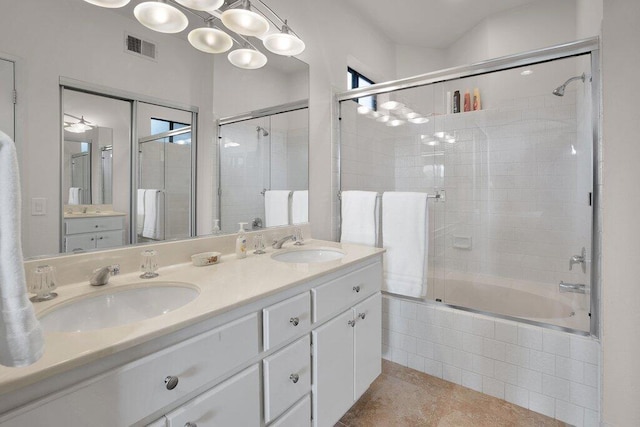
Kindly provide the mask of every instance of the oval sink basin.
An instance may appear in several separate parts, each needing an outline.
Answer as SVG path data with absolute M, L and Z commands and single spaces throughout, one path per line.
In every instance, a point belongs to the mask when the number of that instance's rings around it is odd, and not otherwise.
M 310 248 L 308 249 L 295 249 L 276 253 L 271 256 L 276 261 L 291 263 L 315 263 L 326 262 L 336 260 L 343 258 L 345 254 L 339 250 L 322 248 Z
M 81 332 L 124 325 L 160 316 L 183 306 L 196 298 L 200 291 L 186 284 L 175 282 L 156 282 L 134 285 L 121 289 L 116 289 L 112 292 L 84 298 L 63 304 L 46 313 L 39 319 L 44 331 L 63 332 Z

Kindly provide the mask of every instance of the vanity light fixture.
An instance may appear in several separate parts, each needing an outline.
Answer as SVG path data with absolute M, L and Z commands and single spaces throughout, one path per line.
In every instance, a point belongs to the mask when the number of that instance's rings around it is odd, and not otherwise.
M 178 3 L 188 8 L 201 11 L 213 11 L 218 9 L 224 4 L 224 0 L 174 0 Z
M 269 23 L 263 16 L 251 10 L 251 4 L 249 0 L 241 0 L 240 5 L 235 8 L 231 8 L 224 11 L 221 16 L 221 20 L 226 27 L 232 31 L 242 35 L 258 37 L 264 35 L 269 29 Z
M 188 40 L 195 49 L 212 54 L 227 52 L 232 46 L 234 41 L 242 46 L 250 43 L 242 36 L 251 36 L 261 39 L 266 49 L 275 54 L 286 56 L 298 55 L 305 50 L 305 44 L 290 27 L 286 20 L 282 20 L 274 11 L 261 0 L 256 0 L 265 10 L 283 24 L 279 27 L 263 10 L 252 8 L 250 0 L 149 0 L 135 6 L 134 15 L 139 22 L 146 27 L 162 33 L 179 33 L 189 26 L 189 20 L 182 11 L 170 3 L 175 3 L 182 9 L 206 21 L 209 26 L 195 29 L 189 33 Z M 255 69 L 263 67 L 267 61 L 267 57 L 252 45 L 250 49 L 245 46 L 228 54 L 228 59 L 233 65 L 245 69 Z M 131 0 L 83 0 L 94 5 L 109 8 L 125 7 Z M 219 17 L 227 29 L 236 33 L 243 43 L 238 42 L 236 38 L 213 26 L 210 22 Z M 269 21 L 277 31 L 268 34 L 270 27 Z M 222 12 L 216 11 L 222 7 Z
M 123 7 L 128 4 L 131 0 L 84 0 L 87 2 L 94 5 L 107 8 L 119 8 Z
M 163 33 L 178 33 L 182 31 L 187 27 L 189 22 L 185 14 L 165 1 L 158 1 L 148 1 L 138 4 L 134 9 L 134 15 L 141 24 L 150 29 Z
M 421 124 L 428 123 L 429 121 L 429 119 L 418 115 L 418 116 L 410 118 L 408 118 L 408 120 L 410 123 L 417 124 Z
M 248 47 L 234 50 L 228 54 L 228 60 L 235 66 L 244 69 L 257 69 L 263 67 L 267 62 L 267 57 L 262 53 L 255 49 Z
M 389 121 L 390 120 L 390 116 L 386 115 L 381 115 L 380 117 L 376 118 L 377 123 L 378 122 L 385 123 Z
M 401 125 L 405 123 L 405 121 L 398 119 L 393 119 L 386 122 L 386 125 L 392 127 L 396 127 Z
M 191 45 L 195 48 L 206 53 L 216 54 L 228 51 L 233 45 L 233 40 L 228 34 L 214 27 L 213 26 L 210 18 L 207 22 L 207 26 L 194 29 L 188 35 L 188 39 Z
M 362 105 L 361 105 L 357 108 L 357 112 L 362 115 L 364 115 L 369 113 L 372 111 L 369 107 Z
M 275 33 L 268 35 L 263 39 L 263 43 L 266 48 L 273 53 L 288 56 L 293 56 L 302 53 L 305 49 L 305 45 L 303 41 L 291 32 L 290 28 L 285 20 L 279 33 Z
M 405 107 L 402 103 L 395 101 L 387 101 L 380 105 L 380 108 L 388 110 L 396 110 Z

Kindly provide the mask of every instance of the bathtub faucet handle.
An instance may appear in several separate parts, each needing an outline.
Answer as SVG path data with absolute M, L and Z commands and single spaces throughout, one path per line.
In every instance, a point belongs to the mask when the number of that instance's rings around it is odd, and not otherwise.
M 571 271 L 574 264 L 581 264 L 582 269 L 583 273 L 586 273 L 586 251 L 585 247 L 582 247 L 581 254 L 572 256 L 569 261 L 569 270 Z

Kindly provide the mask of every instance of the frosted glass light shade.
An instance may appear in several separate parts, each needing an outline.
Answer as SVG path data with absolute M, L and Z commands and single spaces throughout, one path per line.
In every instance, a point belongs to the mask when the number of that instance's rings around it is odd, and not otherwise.
M 286 56 L 293 56 L 302 53 L 306 47 L 303 41 L 294 35 L 289 33 L 275 33 L 267 36 L 263 39 L 263 43 L 266 48 L 273 53 Z
M 414 124 L 423 124 L 429 122 L 429 119 L 424 117 L 415 117 L 407 119 L 410 120 L 408 121 Z
M 178 3 L 182 5 L 191 9 L 203 11 L 213 11 L 218 9 L 224 4 L 224 0 L 174 0 Z
M 232 31 L 242 35 L 252 36 L 257 37 L 261 36 L 268 31 L 269 27 L 268 21 L 260 15 L 252 11 L 245 9 L 234 9 L 226 9 L 221 15 L 221 19 L 224 25 Z
M 380 108 L 388 110 L 396 110 L 404 107 L 404 104 L 401 103 L 396 101 L 388 101 L 380 105 Z
M 168 4 L 155 1 L 148 1 L 138 4 L 134 9 L 134 15 L 141 24 L 155 31 L 166 33 L 177 33 L 182 31 L 188 26 L 188 19 L 180 10 Z
M 222 53 L 227 51 L 233 46 L 233 41 L 229 35 L 222 31 L 214 28 L 204 27 L 192 30 L 188 35 L 188 40 L 193 47 L 204 52 L 214 54 Z
M 131 0 L 84 0 L 85 2 L 98 6 L 108 8 L 118 8 L 123 7 L 128 4 Z
M 267 57 L 259 51 L 253 49 L 243 48 L 232 51 L 228 54 L 228 59 L 234 66 L 245 69 L 257 69 L 263 67 L 267 62 Z

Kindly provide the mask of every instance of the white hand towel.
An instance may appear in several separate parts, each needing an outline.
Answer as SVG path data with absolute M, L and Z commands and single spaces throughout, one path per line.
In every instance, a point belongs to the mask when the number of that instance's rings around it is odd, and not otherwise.
M 80 203 L 80 191 L 81 189 L 77 187 L 70 187 L 69 190 L 69 195 L 68 204 L 71 205 L 79 205 Z
M 389 292 L 414 297 L 421 297 L 426 295 L 428 241 L 427 237 L 428 227 L 427 193 L 397 192 L 384 192 L 382 202 L 382 230 L 383 246 L 386 250 L 384 257 L 384 279 L 383 289 Z
M 44 345 L 41 327 L 35 316 L 31 302 L 28 300 L 22 253 L 20 224 L 21 202 L 18 166 L 14 143 L 6 134 L 0 132 L 0 192 L 0 364 L 7 366 L 25 366 L 36 362 L 44 353 Z
M 136 219 L 136 235 L 142 235 L 144 226 L 145 210 L 145 189 L 137 189 L 137 196 Z
M 308 222 L 308 190 L 302 191 L 294 191 L 292 197 L 292 224 L 299 224 Z
M 145 213 L 143 231 L 142 233 L 143 237 L 158 240 L 164 240 L 164 194 L 161 190 L 153 189 L 146 189 L 145 194 Z
M 361 191 L 343 191 L 341 194 L 341 242 L 375 246 L 377 242 L 378 226 L 377 192 Z
M 289 225 L 289 206 L 291 191 L 285 190 L 277 190 L 275 191 L 266 191 L 264 196 L 265 206 L 265 226 L 269 227 L 285 225 Z

